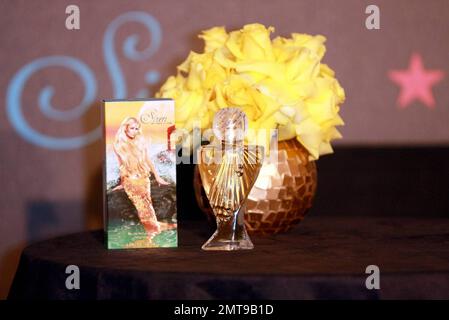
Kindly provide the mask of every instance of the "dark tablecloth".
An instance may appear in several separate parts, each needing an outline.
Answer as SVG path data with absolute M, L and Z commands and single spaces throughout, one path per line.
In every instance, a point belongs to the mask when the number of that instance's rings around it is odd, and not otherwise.
M 9 295 L 10 299 L 225 299 L 330 299 L 449 298 L 449 219 L 375 218 L 323 218 L 311 216 L 289 233 L 266 238 L 253 237 L 255 250 L 230 252 L 205 252 L 200 249 L 201 244 L 211 235 L 212 229 L 203 223 L 180 223 L 179 248 L 116 250 L 105 250 L 102 231 L 86 232 L 57 238 L 31 245 L 23 251 L 17 272 Z M 368 290 L 365 285 L 367 265 L 377 265 L 380 269 L 380 290 Z M 77 265 L 80 271 L 80 290 L 68 290 L 64 284 L 68 276 L 65 272 L 67 265 Z

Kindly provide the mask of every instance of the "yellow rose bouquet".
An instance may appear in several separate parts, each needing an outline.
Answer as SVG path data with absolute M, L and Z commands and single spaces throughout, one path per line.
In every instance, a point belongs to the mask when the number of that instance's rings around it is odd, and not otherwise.
M 326 50 L 324 43 L 326 39 L 322 35 L 313 36 L 305 34 L 293 33 L 290 38 L 278 37 L 271 39 L 270 35 L 274 30 L 273 26 L 268 28 L 260 24 L 250 24 L 237 31 L 227 32 L 224 27 L 216 27 L 202 32 L 199 37 L 205 41 L 204 52 L 200 53 L 191 52 L 185 61 L 177 67 L 177 75 L 169 77 L 157 93 L 157 97 L 174 98 L 176 105 L 176 127 L 192 130 L 194 121 L 199 120 L 202 129 L 210 127 L 215 113 L 220 109 L 231 106 L 238 106 L 248 115 L 250 129 L 278 129 L 279 140 L 296 139 L 309 151 L 311 159 L 318 159 L 320 155 L 332 153 L 331 140 L 342 137 L 336 127 L 345 124 L 339 115 L 339 107 L 345 99 L 345 92 L 335 77 L 334 71 L 321 62 Z

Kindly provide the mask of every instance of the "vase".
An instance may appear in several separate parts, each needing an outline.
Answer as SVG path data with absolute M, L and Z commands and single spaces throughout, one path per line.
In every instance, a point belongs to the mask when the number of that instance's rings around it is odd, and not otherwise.
M 250 234 L 261 235 L 271 235 L 288 231 L 300 222 L 311 209 L 317 186 L 317 171 L 315 162 L 309 160 L 309 152 L 295 139 L 278 142 L 278 156 L 277 163 L 264 162 L 257 179 L 247 198 L 244 216 L 246 228 Z M 214 216 L 203 188 L 197 166 L 194 173 L 194 189 L 197 202 L 202 211 L 212 220 Z

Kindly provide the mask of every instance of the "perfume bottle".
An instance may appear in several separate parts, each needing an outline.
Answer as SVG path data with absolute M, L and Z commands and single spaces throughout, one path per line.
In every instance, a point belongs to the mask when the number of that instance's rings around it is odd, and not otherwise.
M 213 143 L 199 148 L 199 162 L 198 167 L 204 189 L 216 218 L 217 229 L 210 239 L 202 246 L 202 250 L 229 250 L 250 249 L 254 247 L 247 233 L 244 222 L 244 203 L 256 180 L 263 162 L 264 150 L 262 146 L 244 144 L 244 139 L 248 124 L 247 118 L 244 112 L 237 108 L 224 108 L 217 112 L 214 118 L 213 127 L 215 138 Z

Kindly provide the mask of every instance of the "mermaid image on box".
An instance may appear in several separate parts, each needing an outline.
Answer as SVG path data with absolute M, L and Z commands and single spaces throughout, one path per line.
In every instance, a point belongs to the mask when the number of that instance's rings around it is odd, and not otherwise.
M 148 154 L 148 143 L 142 135 L 140 122 L 135 117 L 127 117 L 122 122 L 116 134 L 113 149 L 118 159 L 120 178 L 120 184 L 114 190 L 124 189 L 128 197 L 136 208 L 140 222 L 144 228 L 150 240 L 161 231 L 169 229 L 171 225 L 158 221 L 152 202 L 151 193 L 150 175 L 153 174 L 156 182 L 161 186 L 170 184 L 160 177 L 155 167 Z

